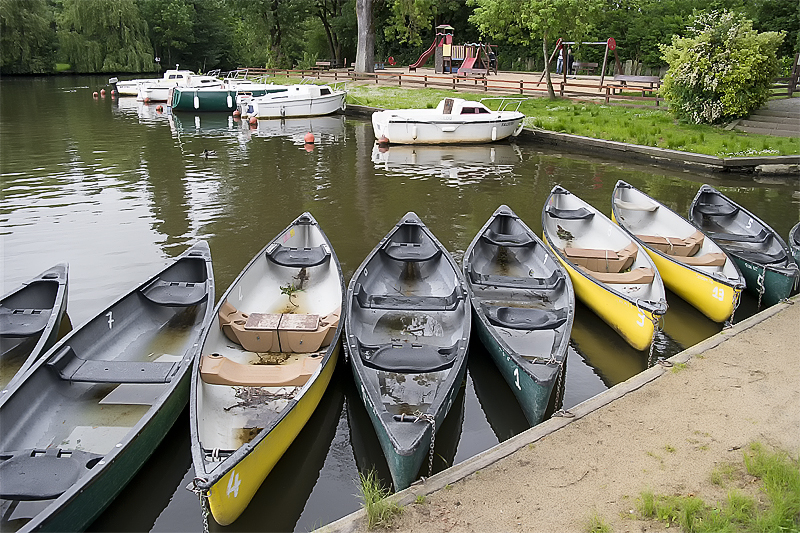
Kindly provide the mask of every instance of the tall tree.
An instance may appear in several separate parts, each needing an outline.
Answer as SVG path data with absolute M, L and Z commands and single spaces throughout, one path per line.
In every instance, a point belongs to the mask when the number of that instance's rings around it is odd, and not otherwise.
M 0 0 L 0 71 L 4 74 L 47 73 L 55 71 L 56 36 L 53 13 L 45 0 Z
M 314 5 L 314 12 L 321 22 L 325 31 L 330 51 L 330 57 L 335 60 L 337 65 L 342 63 L 342 40 L 340 36 L 341 20 L 343 16 L 343 8 L 347 4 L 347 0 L 315 0 Z
M 599 6 L 599 0 L 471 0 L 471 4 L 477 6 L 469 20 L 476 25 L 482 34 L 524 44 L 529 44 L 541 38 L 549 98 L 555 98 L 548 62 L 550 50 L 550 39 L 556 40 L 560 36 L 569 37 L 576 42 L 582 40 L 586 34 L 591 20 Z
M 149 72 L 157 70 L 153 52 L 147 33 L 147 24 L 140 14 L 136 0 L 63 0 L 63 10 L 57 17 L 57 26 L 62 55 L 76 72 Z
M 374 23 L 373 0 L 356 0 L 357 30 L 357 47 L 356 54 L 355 71 L 361 73 L 374 72 L 375 44 Z

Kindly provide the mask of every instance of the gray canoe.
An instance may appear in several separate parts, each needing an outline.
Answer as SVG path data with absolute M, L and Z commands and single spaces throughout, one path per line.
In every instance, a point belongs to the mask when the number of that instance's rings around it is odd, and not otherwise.
M 183 410 L 188 400 L 191 356 L 203 327 L 209 322 L 213 307 L 214 287 L 210 248 L 201 240 L 163 270 L 64 337 L 0 398 L 0 525 L 1 531 L 82 531 L 104 510 L 146 461 Z
M 45 353 L 56 341 L 62 319 L 66 311 L 67 301 L 68 265 L 63 262 L 52 267 L 0 298 L 0 388 L 4 389 L 14 380 L 25 373 L 41 355 Z
M 345 337 L 357 389 L 365 405 L 388 463 L 395 490 L 402 490 L 411 484 L 430 455 L 431 439 L 443 422 L 454 401 L 465 374 L 471 323 L 471 311 L 465 283 L 459 269 L 450 255 L 416 215 L 409 211 L 379 243 L 356 271 L 348 287 L 346 299 Z
M 532 231 L 509 207 L 501 205 L 477 234 L 464 255 L 463 268 L 475 316 L 476 329 L 482 342 L 515 395 L 531 426 L 543 421 L 553 391 L 565 365 L 575 310 L 575 298 L 570 278 L 553 254 Z

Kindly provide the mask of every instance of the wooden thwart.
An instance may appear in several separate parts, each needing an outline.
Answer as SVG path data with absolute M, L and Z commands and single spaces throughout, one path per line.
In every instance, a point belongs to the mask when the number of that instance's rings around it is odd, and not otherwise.
M 202 357 L 200 371 L 202 380 L 206 383 L 219 385 L 260 387 L 265 386 L 277 387 L 286 386 L 304 386 L 323 361 L 323 356 L 307 356 L 293 363 L 277 365 L 252 365 L 238 363 L 219 354 L 210 354 Z

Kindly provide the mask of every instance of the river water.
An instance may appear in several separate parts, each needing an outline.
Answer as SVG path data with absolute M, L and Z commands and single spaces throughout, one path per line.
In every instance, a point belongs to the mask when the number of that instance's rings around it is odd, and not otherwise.
M 710 183 L 755 212 L 784 236 L 798 219 L 797 180 L 683 172 L 523 144 L 502 143 L 471 147 L 391 147 L 387 153 L 377 152 L 369 121 L 345 116 L 261 122 L 255 130 L 225 114 L 171 115 L 129 99 L 93 98 L 91 93 L 105 87 L 106 77 L 3 78 L 0 82 L 0 245 L 2 294 L 59 261 L 70 263 L 68 316 L 73 325 L 82 324 L 124 292 L 134 288 L 199 238 L 209 241 L 212 252 L 218 297 L 257 251 L 304 210 L 313 213 L 330 239 L 340 260 L 346 281 L 371 249 L 406 212 L 414 210 L 459 261 L 473 237 L 496 208 L 505 202 L 539 234 L 543 204 L 553 185 L 560 184 L 609 214 L 611 192 L 618 178 L 630 183 L 684 214 L 701 183 Z M 386 484 L 391 480 L 367 415 L 355 392 L 349 368 L 342 364 L 317 411 L 239 520 L 225 529 L 210 522 L 210 530 L 253 531 L 308 531 L 360 508 L 356 481 L 359 471 L 374 467 Z M 157 451 L 124 492 L 90 528 L 95 531 L 201 531 L 202 517 L 197 497 L 185 489 L 192 478 L 187 410 Z M 435 470 L 460 462 L 529 427 L 510 390 L 475 337 L 470 350 L 467 380 L 446 422 L 437 435 Z M 563 407 L 569 408 L 647 368 L 648 354 L 636 352 L 582 304 L 578 304 L 567 365 Z M 656 341 L 656 355 L 669 356 L 722 330 L 669 292 L 669 311 Z M 747 295 L 736 314 L 736 322 L 756 312 L 756 301 Z M 305 148 L 302 137 L 311 130 L 318 140 L 313 149 Z

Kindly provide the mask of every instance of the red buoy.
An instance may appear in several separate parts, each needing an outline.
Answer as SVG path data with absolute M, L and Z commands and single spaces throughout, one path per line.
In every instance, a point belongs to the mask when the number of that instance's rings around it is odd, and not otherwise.
M 94 91 L 96 92 L 93 92 L 92 96 L 94 97 L 92 98 L 98 98 L 98 92 Z
M 241 112 L 237 109 L 233 111 L 232 115 L 235 117 L 239 117 L 241 116 Z
M 309 132 L 305 134 L 304 138 L 304 142 L 307 144 L 314 144 L 315 142 L 315 136 L 310 132 Z
M 389 140 L 385 135 L 382 135 L 378 140 L 379 147 L 380 146 L 388 146 L 390 141 Z
M 162 105 L 158 105 L 156 108 L 157 113 L 162 113 L 163 111 L 163 107 Z
M 101 89 L 100 94 L 101 96 L 105 97 L 106 92 L 105 89 Z
M 257 117 L 253 116 L 251 116 L 248 121 L 251 124 L 257 124 L 258 120 Z

